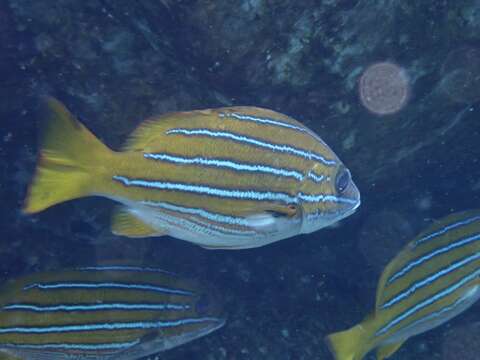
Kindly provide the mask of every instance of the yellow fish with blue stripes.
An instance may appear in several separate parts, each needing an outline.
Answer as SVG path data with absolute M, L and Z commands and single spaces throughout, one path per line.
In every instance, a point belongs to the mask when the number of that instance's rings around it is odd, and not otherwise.
M 28 213 L 34 213 L 66 200 L 92 195 L 100 195 L 123 203 L 113 216 L 113 233 L 131 237 L 143 237 L 167 235 L 192 242 L 207 248 L 238 249 L 257 247 L 302 233 L 308 233 L 329 225 L 353 213 L 360 204 L 360 196 L 348 170 L 329 147 L 313 132 L 295 120 L 274 111 L 252 107 L 236 107 L 172 113 L 146 121 L 134 132 L 121 152 L 115 152 L 106 147 L 88 130 L 58 101 L 50 98 L 47 102 L 49 115 L 36 175 L 30 188 L 24 209 Z
M 452 214 L 435 223 L 409 243 L 387 266 L 380 279 L 377 291 L 375 311 L 361 323 L 348 330 L 327 336 L 327 342 L 336 360 L 360 360 L 373 349 L 377 348 L 377 359 L 381 360 L 392 355 L 409 338 L 441 325 L 473 305 L 480 297 L 480 211 L 476 210 Z
M 214 295 L 195 282 L 157 268 L 117 265 L 78 268 L 53 272 L 42 272 L 12 280 L 0 290 L 0 359 L 59 360 L 70 359 L 133 360 L 178 346 L 217 330 L 225 324 L 221 308 Z

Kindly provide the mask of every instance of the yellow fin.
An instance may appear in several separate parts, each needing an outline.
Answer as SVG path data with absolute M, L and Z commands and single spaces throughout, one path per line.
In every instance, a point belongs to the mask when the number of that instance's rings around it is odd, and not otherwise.
M 198 110 L 182 112 L 172 112 L 148 119 L 141 123 L 130 135 L 122 149 L 124 151 L 155 151 L 164 147 L 171 139 L 167 139 L 168 135 L 166 133 L 167 130 L 172 127 L 181 127 L 194 122 L 198 124 L 203 123 L 206 119 L 210 119 L 214 116 L 217 116 L 213 109 L 207 109 L 203 110 Z
M 193 111 L 191 112 L 177 112 L 167 113 L 160 116 L 148 119 L 142 122 L 130 135 L 122 149 L 124 151 L 139 151 L 146 150 L 150 145 L 157 146 L 163 142 L 163 137 L 166 137 L 165 131 L 168 127 L 168 122 L 169 120 L 177 124 L 179 120 L 186 116 L 195 114 L 197 112 Z
M 130 135 L 125 144 L 122 148 L 122 151 L 143 151 L 147 147 L 149 143 L 153 142 L 160 143 L 161 140 L 154 141 L 154 139 L 160 137 L 164 135 L 159 131 L 160 127 L 159 121 L 164 117 L 159 117 L 161 118 L 147 120 L 140 124 Z
M 27 213 L 36 213 L 58 203 L 88 195 L 92 192 L 91 183 L 92 163 L 102 159 L 110 150 L 93 135 L 89 130 L 76 120 L 74 116 L 58 101 L 52 98 L 47 98 L 46 103 L 48 114 L 41 147 L 35 176 L 29 188 L 23 211 Z
M 120 207 L 112 214 L 112 222 L 111 229 L 114 234 L 134 238 L 139 238 L 146 237 L 159 236 L 166 235 L 167 231 L 161 231 L 157 230 L 146 224 L 141 220 L 129 211 L 128 207 Z
M 399 349 L 404 342 L 405 341 L 401 341 L 399 342 L 398 342 L 378 347 L 377 352 L 376 351 L 377 360 L 382 360 L 389 357 Z
M 365 329 L 361 323 L 345 331 L 334 333 L 327 336 L 325 340 L 329 349 L 336 360 L 361 360 L 363 357 L 370 349 L 365 349 L 365 337 L 368 335 L 365 330 Z

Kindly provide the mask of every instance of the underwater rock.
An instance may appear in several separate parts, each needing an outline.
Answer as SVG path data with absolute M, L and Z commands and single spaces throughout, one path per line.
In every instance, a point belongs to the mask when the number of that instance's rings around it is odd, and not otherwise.
M 210 359 L 308 359 L 328 356 L 321 339 L 328 329 L 350 322 L 364 310 L 360 301 L 350 298 L 350 292 L 365 270 L 360 253 L 378 270 L 389 256 L 388 241 L 405 241 L 413 218 L 473 207 L 479 203 L 480 189 L 479 106 L 475 96 L 467 103 L 454 102 L 442 90 L 456 63 L 447 61 L 451 52 L 479 42 L 478 1 L 470 0 L 451 2 L 406 2 L 398 0 L 339 0 L 294 2 L 287 0 L 237 0 L 226 2 L 210 0 L 146 0 L 134 2 L 107 0 L 60 0 L 53 6 L 50 0 L 9 0 L 0 2 L 1 95 L 0 116 L 2 120 L 0 182 L 3 240 L 1 269 L 4 277 L 34 269 L 70 265 L 111 255 L 145 257 L 198 272 L 204 271 L 227 292 L 233 325 L 225 328 L 225 334 L 199 341 L 168 355 L 164 359 L 201 358 Z M 77 201 L 32 218 L 20 214 L 25 188 L 33 170 L 38 130 L 33 99 L 46 94 L 57 96 L 111 147 L 117 149 L 143 118 L 163 112 L 230 105 L 256 105 L 272 108 L 297 118 L 325 139 L 349 167 L 365 201 L 356 216 L 322 237 L 313 236 L 256 251 L 266 260 L 258 263 L 243 252 L 231 267 L 223 254 L 206 254 L 201 250 L 166 239 L 140 244 L 112 240 L 109 230 L 109 202 L 98 203 L 98 199 Z M 397 113 L 380 118 L 371 114 L 360 102 L 359 77 L 371 64 L 388 60 L 401 66 L 409 77 L 411 90 L 408 104 Z M 371 272 L 358 287 L 366 294 L 357 297 L 372 296 L 361 285 L 378 281 Z M 319 278 L 340 273 L 325 289 Z M 408 203 L 424 210 L 409 213 Z M 244 298 L 248 289 L 261 298 Z M 280 335 L 284 327 L 290 333 L 287 339 Z M 282 306 L 272 310 L 273 299 Z M 283 274 L 290 274 L 284 282 L 278 278 Z M 117 248 L 110 254 L 108 243 Z M 405 233 L 405 238 L 398 238 L 395 233 Z M 415 359 L 429 358 L 422 354 Z
M 441 85 L 442 89 L 445 93 L 452 101 L 461 103 L 472 104 L 480 100 L 480 50 L 472 47 L 463 47 L 451 51 L 447 56 L 441 67 L 441 73 L 443 77 L 441 81 Z

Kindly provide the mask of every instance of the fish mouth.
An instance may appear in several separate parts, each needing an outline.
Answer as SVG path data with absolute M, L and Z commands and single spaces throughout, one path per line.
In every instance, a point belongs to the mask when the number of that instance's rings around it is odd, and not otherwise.
M 357 187 L 352 181 L 346 189 L 342 195 L 342 197 L 345 201 L 345 206 L 342 210 L 343 214 L 342 218 L 346 217 L 352 214 L 360 207 L 361 203 L 361 199 L 360 192 Z
M 347 211 L 348 215 L 347 216 L 351 215 L 352 214 L 357 211 L 361 204 L 361 200 L 359 195 L 355 200 L 355 203 L 351 209 Z

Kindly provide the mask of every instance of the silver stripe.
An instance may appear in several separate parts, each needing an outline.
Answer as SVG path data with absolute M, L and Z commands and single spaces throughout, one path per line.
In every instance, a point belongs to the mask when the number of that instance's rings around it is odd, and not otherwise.
M 24 310 L 38 312 L 74 311 L 87 311 L 110 310 L 187 310 L 191 307 L 189 305 L 167 304 L 144 304 L 114 303 L 102 303 L 100 304 L 75 304 L 65 305 L 41 306 L 30 304 L 10 304 L 3 307 L 3 310 Z
M 108 331 L 136 329 L 149 329 L 175 327 L 183 325 L 196 324 L 206 322 L 219 322 L 219 318 L 207 317 L 201 318 L 190 318 L 168 321 L 157 321 L 135 322 L 104 323 L 96 324 L 63 325 L 59 326 L 31 327 L 26 326 L 8 327 L 0 328 L 0 334 L 11 333 L 56 333 L 82 331 L 95 331 L 104 330 Z
M 271 125 L 293 129 L 302 132 L 309 133 L 305 128 L 288 123 L 273 119 L 264 117 L 258 117 L 237 113 L 231 112 L 219 113 L 219 117 L 228 117 L 233 118 L 239 120 L 244 120 L 262 124 L 266 124 Z
M 376 332 L 375 336 L 378 336 L 384 334 L 393 327 L 414 314 L 428 306 L 438 301 L 454 292 L 469 282 L 476 279 L 480 274 L 480 268 L 472 273 L 466 276 L 459 281 L 453 285 L 443 290 L 431 297 L 423 301 L 412 307 L 400 315 L 395 318 L 391 321 L 385 326 Z
M 291 177 L 301 181 L 304 179 L 304 175 L 298 171 L 274 167 L 261 164 L 242 163 L 224 159 L 196 157 L 183 157 L 162 153 L 144 153 L 144 158 L 170 162 L 177 164 L 197 165 L 224 168 L 236 171 L 240 171 L 258 173 L 263 173 L 285 177 Z
M 34 344 L 22 344 L 4 343 L 0 343 L 0 348 L 4 348 L 40 350 L 46 350 L 50 349 L 59 350 L 121 350 L 132 347 L 139 344 L 141 340 L 136 340 L 131 342 L 115 343 L 84 344 L 66 343 L 56 343 Z
M 474 236 L 468 237 L 461 240 L 440 248 L 417 259 L 409 263 L 396 273 L 387 280 L 387 285 L 392 283 L 399 278 L 403 276 L 416 267 L 431 259 L 436 256 L 446 253 L 452 250 L 476 241 L 480 240 L 480 234 Z
M 476 221 L 480 220 L 480 216 L 474 216 L 474 217 L 463 220 L 446 226 L 441 229 L 423 237 L 415 241 L 414 245 L 415 247 L 431 239 L 441 235 L 451 230 L 464 225 L 468 225 Z
M 69 283 L 37 283 L 29 285 L 24 287 L 24 290 L 28 290 L 36 288 L 43 290 L 56 289 L 73 289 L 77 288 L 84 289 L 112 288 L 122 289 L 139 290 L 153 291 L 162 293 L 191 296 L 195 293 L 188 291 L 168 288 L 159 286 L 144 284 L 115 283 L 114 282 L 96 283 L 91 283 L 71 282 Z
M 217 197 L 228 198 L 232 198 L 245 200 L 268 201 L 279 201 L 287 204 L 298 203 L 301 201 L 313 203 L 328 202 L 352 204 L 357 204 L 357 201 L 348 198 L 338 197 L 333 195 L 313 194 L 298 193 L 298 196 L 292 196 L 286 193 L 263 191 L 216 188 L 202 185 L 145 180 L 136 179 L 132 179 L 122 176 L 114 175 L 112 179 L 122 183 L 126 186 L 134 186 L 164 190 L 182 191 Z
M 184 207 L 169 203 L 165 202 L 161 202 L 149 201 L 141 201 L 142 205 L 168 210 L 188 215 L 193 215 L 201 217 L 206 219 L 212 221 L 219 223 L 223 223 L 231 225 L 249 226 L 249 221 L 242 217 L 235 217 L 217 213 L 210 212 L 200 208 L 192 208 Z
M 221 117 L 228 117 L 240 120 L 252 121 L 260 124 L 264 124 L 282 127 L 288 128 L 299 131 L 299 132 L 303 132 L 309 135 L 321 143 L 326 146 L 323 140 L 315 133 L 311 130 L 305 126 L 299 126 L 265 117 L 256 117 L 249 115 L 241 114 L 237 113 L 225 112 L 218 115 Z
M 228 139 L 247 144 L 269 149 L 275 152 L 285 153 L 301 157 L 310 160 L 315 160 L 329 166 L 336 165 L 336 161 L 327 159 L 321 155 L 310 151 L 297 148 L 284 144 L 277 144 L 265 142 L 265 141 L 243 135 L 230 132 L 218 131 L 213 131 L 206 129 L 197 129 L 175 128 L 176 129 L 171 129 L 166 132 L 167 135 L 174 134 L 180 134 L 190 136 L 206 136 L 216 138 L 221 138 Z
M 194 234 L 203 234 L 212 236 L 223 237 L 227 235 L 234 236 L 247 236 L 249 237 L 257 234 L 255 231 L 235 229 L 233 229 L 219 225 L 216 225 L 208 222 L 204 222 L 199 219 L 197 222 L 192 219 L 188 219 L 178 216 L 174 215 L 170 215 L 164 212 L 159 212 L 155 214 L 156 218 L 165 223 L 166 223 L 167 227 L 180 228 L 184 230 L 188 231 Z
M 385 309 L 412 295 L 416 291 L 421 288 L 430 284 L 434 281 L 464 266 L 473 261 L 480 259 L 480 252 L 473 255 L 467 257 L 448 266 L 420 281 L 415 283 L 410 287 L 382 305 L 382 309 Z
M 233 190 L 221 188 L 215 188 L 203 185 L 165 182 L 161 181 L 155 181 L 132 179 L 122 176 L 118 176 L 114 175 L 113 179 L 121 182 L 127 186 L 135 186 L 165 190 L 172 190 L 189 192 L 212 196 L 227 198 L 233 198 L 251 200 L 266 200 L 279 201 L 287 203 L 292 203 L 297 201 L 297 199 L 285 193 L 273 192 L 261 192 L 253 190 Z

